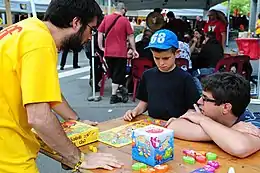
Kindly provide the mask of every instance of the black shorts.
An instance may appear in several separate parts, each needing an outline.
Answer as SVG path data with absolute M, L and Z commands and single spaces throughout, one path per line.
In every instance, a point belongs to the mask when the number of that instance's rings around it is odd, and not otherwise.
M 125 78 L 126 74 L 126 69 L 127 59 L 125 58 L 120 58 L 106 57 L 106 59 L 109 69 L 110 76 L 112 80 L 112 83 L 122 85 L 124 85 L 126 80 Z

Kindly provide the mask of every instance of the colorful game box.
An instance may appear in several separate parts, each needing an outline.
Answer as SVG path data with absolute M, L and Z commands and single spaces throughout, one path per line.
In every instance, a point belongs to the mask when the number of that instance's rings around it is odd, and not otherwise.
M 88 125 L 85 123 L 80 122 L 76 121 L 68 121 L 61 124 L 65 132 L 70 140 L 78 147 L 94 142 L 98 140 L 99 130 L 98 128 L 90 125 Z
M 122 147 L 126 145 L 128 145 L 132 143 L 132 130 L 133 130 L 144 127 L 149 125 L 149 123 L 142 120 L 136 122 L 114 128 L 103 132 L 100 132 L 99 137 L 99 141 L 112 146 L 115 147 Z
M 174 134 L 173 130 L 168 129 L 158 126 L 154 125 L 150 125 L 145 127 L 134 130 L 133 129 L 132 138 L 132 158 L 137 161 L 144 163 L 148 165 L 153 166 L 162 164 L 171 160 L 173 160 L 174 154 Z
M 78 121 L 70 120 L 72 121 L 68 121 L 61 123 L 61 125 L 63 128 L 69 139 L 78 147 L 94 142 L 98 140 L 99 130 L 97 127 L 94 127 Z M 44 143 L 36 133 L 35 130 L 31 130 L 36 134 L 36 137 L 38 140 L 40 144 L 41 148 L 51 153 L 56 154 L 56 152 L 55 152 Z

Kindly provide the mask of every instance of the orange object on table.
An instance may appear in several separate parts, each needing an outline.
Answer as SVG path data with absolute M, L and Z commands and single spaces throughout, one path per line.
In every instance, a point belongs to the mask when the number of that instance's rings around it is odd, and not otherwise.
M 247 55 L 253 60 L 255 60 L 260 59 L 260 38 L 237 38 L 236 41 L 239 51 L 240 54 Z
M 156 172 L 157 173 L 165 173 L 169 170 L 169 166 L 167 165 L 156 165 L 154 168 Z
M 142 168 L 141 170 L 140 168 L 140 173 L 157 173 L 155 169 L 153 168 Z

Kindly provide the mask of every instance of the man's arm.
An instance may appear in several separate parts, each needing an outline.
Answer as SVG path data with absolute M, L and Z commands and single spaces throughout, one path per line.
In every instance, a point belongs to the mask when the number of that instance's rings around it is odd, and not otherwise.
M 189 141 L 211 141 L 211 138 L 205 132 L 202 128 L 202 127 L 189 121 L 188 120 L 179 118 L 179 119 L 174 120 L 166 127 L 174 130 L 174 137 L 177 138 Z
M 72 167 L 79 161 L 80 155 L 80 150 L 68 139 L 57 118 L 51 111 L 50 105 L 47 103 L 38 103 L 34 104 L 29 104 L 25 105 L 28 117 L 28 122 L 37 133 L 40 138 L 50 147 L 54 150 L 61 154 L 63 157 L 63 163 L 70 164 L 67 166 L 72 166 Z
M 223 43 L 221 43 L 224 51 L 225 51 L 226 43 L 226 32 L 222 32 L 221 34 L 222 40 L 221 38 L 222 42 Z
M 130 46 L 135 52 L 136 50 L 135 42 L 134 35 L 134 34 L 130 34 L 129 36 L 128 34 L 128 38 L 130 45 Z
M 98 45 L 100 50 L 104 51 L 103 42 L 103 33 L 102 32 L 98 32 Z
M 260 138 L 252 135 L 240 132 L 231 128 L 229 128 L 208 118 L 207 119 L 203 119 L 200 123 L 200 125 L 203 129 L 218 146 L 226 152 L 232 155 L 240 158 L 244 158 L 252 154 L 260 149 Z
M 139 115 L 143 113 L 147 110 L 148 105 L 147 102 L 141 101 L 141 99 L 137 106 L 133 109 L 133 112 L 136 112 L 136 115 Z
M 80 117 L 78 117 L 76 112 L 70 107 L 67 101 L 61 93 L 62 99 L 62 103 L 55 105 L 52 109 L 60 116 L 66 121 L 71 120 L 76 120 Z

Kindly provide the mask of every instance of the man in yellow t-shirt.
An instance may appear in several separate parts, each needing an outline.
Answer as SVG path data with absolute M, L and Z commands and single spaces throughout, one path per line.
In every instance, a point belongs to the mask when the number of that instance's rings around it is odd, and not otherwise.
M 112 169 L 112 167 L 121 167 L 121 164 L 110 154 L 95 153 L 90 155 L 86 155 L 80 152 L 66 136 L 57 118 L 52 112 L 52 110 L 65 119 L 78 119 L 77 115 L 73 111 L 69 106 L 65 99 L 61 96 L 57 70 L 57 49 L 62 49 L 67 47 L 73 50 L 91 38 L 91 32 L 96 25 L 98 17 L 103 13 L 95 0 L 53 0 L 48 7 L 44 21 L 41 21 L 36 18 L 29 18 L 8 27 L 0 31 L 0 173 L 34 173 L 39 172 L 35 163 L 36 157 L 40 147 L 31 130 L 33 128 L 46 144 L 62 155 L 64 163 L 73 167 L 78 164 L 80 169 L 92 169 L 99 168 Z
M 256 23 L 256 34 L 259 38 L 260 36 L 260 12 L 258 15 L 258 19 Z

